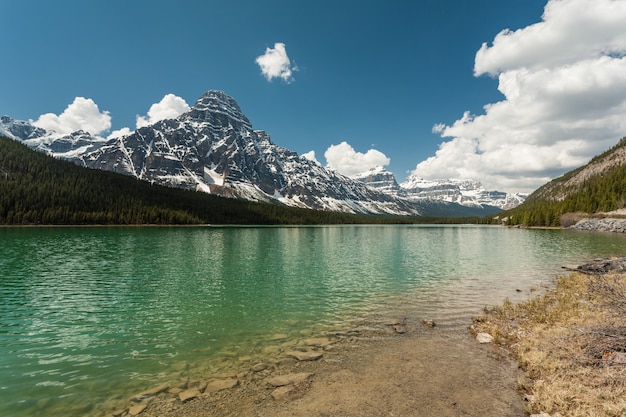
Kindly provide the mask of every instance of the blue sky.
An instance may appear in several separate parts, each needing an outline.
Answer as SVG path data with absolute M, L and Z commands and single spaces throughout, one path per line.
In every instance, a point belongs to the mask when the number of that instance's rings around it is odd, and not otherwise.
M 267 131 L 275 143 L 302 154 L 314 151 L 317 160 L 348 175 L 381 163 L 402 182 L 411 171 L 424 178 L 477 178 L 489 189 L 529 192 L 550 179 L 587 162 L 589 158 L 614 145 L 626 132 L 626 0 L 548 0 L 298 1 L 149 1 L 133 0 L 98 2 L 84 1 L 0 0 L 3 22 L 0 28 L 2 47 L 0 114 L 45 124 L 74 117 L 74 122 L 88 124 L 102 115 L 93 130 L 102 137 L 124 128 L 136 129 L 138 119 L 148 123 L 160 112 L 181 111 L 209 89 L 220 89 L 234 97 L 255 128 Z M 290 74 L 280 77 L 280 57 Z M 262 62 L 275 76 L 262 73 Z M 274 59 L 257 59 L 269 52 Z

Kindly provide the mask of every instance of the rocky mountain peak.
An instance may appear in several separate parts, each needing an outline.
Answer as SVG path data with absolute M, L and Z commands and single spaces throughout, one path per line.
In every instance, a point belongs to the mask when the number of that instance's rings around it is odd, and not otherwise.
M 43 129 L 36 127 L 29 122 L 12 119 L 11 117 L 3 116 L 0 119 L 0 134 L 16 139 L 25 140 L 44 136 L 48 133 Z
M 363 182 L 368 186 L 388 193 L 395 194 L 398 192 L 399 188 L 398 184 L 393 173 L 378 165 L 377 167 L 373 168 L 366 172 L 354 176 L 354 179 Z
M 423 180 L 414 182 L 415 189 L 407 189 L 405 184 L 398 184 L 393 174 L 380 166 L 354 178 L 349 178 L 300 157 L 296 153 L 273 144 L 268 134 L 262 130 L 254 130 L 234 98 L 219 90 L 210 90 L 203 94 L 187 112 L 175 118 L 160 121 L 124 136 L 107 140 L 79 131 L 63 136 L 53 135 L 26 122 L 17 121 L 5 116 L 0 119 L 0 134 L 21 140 L 31 148 L 93 168 L 115 171 L 157 184 L 203 191 L 229 197 L 237 197 L 249 200 L 278 202 L 294 206 L 359 213 L 414 215 L 468 215 L 468 206 L 475 215 L 485 214 L 482 204 L 491 205 L 493 200 L 504 200 L 505 193 L 486 193 L 479 184 L 454 181 L 450 184 L 424 184 Z
M 207 122 L 217 128 L 232 127 L 238 130 L 252 130 L 252 126 L 248 118 L 244 115 L 235 99 L 223 92 L 218 90 L 209 90 L 200 97 L 187 113 L 181 116 L 182 119 L 198 122 Z

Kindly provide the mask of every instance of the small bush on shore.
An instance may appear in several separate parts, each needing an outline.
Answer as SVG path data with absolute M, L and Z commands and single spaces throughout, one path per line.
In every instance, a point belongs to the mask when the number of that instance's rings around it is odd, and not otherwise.
M 520 381 L 519 387 L 530 399 L 527 412 L 557 414 L 572 417 L 608 417 L 626 416 L 626 274 L 587 275 L 573 272 L 570 276 L 558 278 L 555 289 L 516 305 L 507 300 L 503 305 L 485 309 L 484 314 L 474 320 L 472 331 L 490 333 L 498 344 L 507 348 L 525 372 L 526 377 Z

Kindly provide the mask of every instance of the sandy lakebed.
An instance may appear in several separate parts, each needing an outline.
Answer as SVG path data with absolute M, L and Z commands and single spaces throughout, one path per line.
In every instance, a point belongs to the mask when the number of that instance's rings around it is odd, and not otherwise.
M 172 417 L 263 416 L 311 416 L 328 417 L 351 416 L 494 416 L 502 417 L 525 416 L 523 399 L 516 389 L 521 374 L 516 363 L 492 344 L 479 344 L 466 328 L 439 326 L 404 317 L 384 320 L 376 325 L 360 326 L 346 332 L 305 339 L 290 349 L 282 349 L 274 357 L 234 372 L 172 386 L 164 385 L 129 398 L 127 406 L 104 415 L 113 416 Z

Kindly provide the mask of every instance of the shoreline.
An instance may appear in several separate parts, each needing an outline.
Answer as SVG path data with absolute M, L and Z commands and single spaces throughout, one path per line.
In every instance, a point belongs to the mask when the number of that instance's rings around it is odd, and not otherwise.
M 517 390 L 518 365 L 490 345 L 481 345 L 472 336 L 467 327 L 446 328 L 416 317 L 385 318 L 378 323 L 362 323 L 346 331 L 323 335 L 315 335 L 282 351 L 265 361 L 243 367 L 239 370 L 170 386 L 163 385 L 131 396 L 124 407 L 105 412 L 101 415 L 111 417 L 141 416 L 148 417 L 286 416 L 302 415 L 323 417 L 340 416 L 379 416 L 448 415 L 510 417 L 524 415 L 524 403 Z
M 502 305 L 487 309 L 467 327 L 444 328 L 431 321 L 412 317 L 387 318 L 377 323 L 366 323 L 343 332 L 312 337 L 308 342 L 278 353 L 270 362 L 258 363 L 227 375 L 217 375 L 204 380 L 188 381 L 183 386 L 159 388 L 133 398 L 128 408 L 104 415 L 111 417 L 143 416 L 150 417 L 295 416 L 302 415 L 323 417 L 392 416 L 527 416 L 531 411 L 545 413 L 534 415 L 559 416 L 565 406 L 552 403 L 544 398 L 551 376 L 537 373 L 529 359 L 520 355 L 518 343 L 526 343 L 526 349 L 540 349 L 546 339 L 562 340 L 564 328 L 572 324 L 569 320 L 574 316 L 576 326 L 589 325 L 577 308 L 588 308 L 578 282 L 585 273 L 607 276 L 607 271 L 597 269 L 597 264 L 580 265 L 576 272 L 563 276 L 544 293 L 535 294 L 527 301 L 513 304 L 507 300 Z M 547 327 L 543 323 L 540 339 L 533 339 L 517 327 L 524 324 L 528 315 L 540 314 L 543 305 L 566 314 L 566 320 Z M 495 336 L 493 343 L 480 343 L 472 336 L 484 330 Z M 626 258 L 613 258 L 604 263 L 616 271 L 626 264 Z M 620 377 L 622 390 L 626 389 L 626 367 L 622 367 L 611 378 Z M 610 357 L 623 358 L 618 348 Z M 499 316 L 502 323 L 492 326 Z M 626 280 L 626 275 L 617 275 L 618 279 Z M 555 351 L 554 355 L 563 355 L 563 351 Z M 587 366 L 579 363 L 574 368 Z
M 527 402 L 527 409 L 532 417 L 589 417 L 614 417 L 626 415 L 626 257 L 596 259 L 593 263 L 567 268 L 569 274 L 559 278 L 554 288 L 525 302 L 516 304 L 508 302 L 484 311 L 483 315 L 474 319 L 472 331 L 490 334 L 496 346 L 506 351 L 510 357 L 518 362 L 525 375 L 519 387 Z

